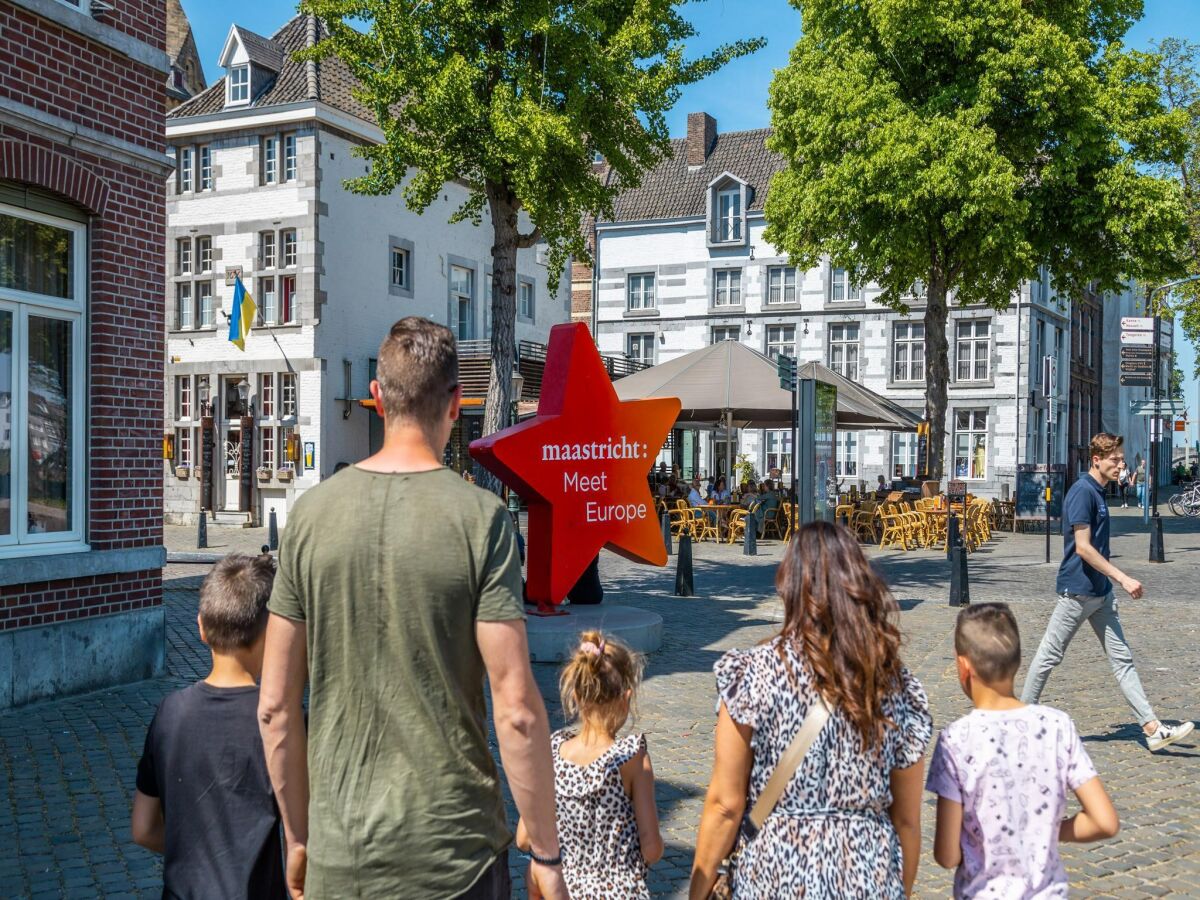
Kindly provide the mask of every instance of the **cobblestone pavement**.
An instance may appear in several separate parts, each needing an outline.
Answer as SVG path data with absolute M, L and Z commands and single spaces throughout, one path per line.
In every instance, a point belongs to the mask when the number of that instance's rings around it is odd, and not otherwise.
M 195 635 L 196 593 L 205 565 L 168 565 L 165 574 L 168 629 L 167 677 L 27 707 L 0 717 L 0 897 L 158 897 L 161 889 L 159 859 L 131 843 L 128 825 L 129 799 L 146 726 L 162 696 L 207 673 L 207 658 Z M 710 667 L 725 649 L 750 645 L 773 633 L 781 611 L 771 586 L 781 546 L 765 541 L 757 558 L 743 557 L 738 548 L 697 545 L 695 555 L 696 598 L 672 597 L 673 571 L 636 567 L 610 555 L 601 562 L 608 601 L 659 611 L 666 621 L 664 646 L 648 663 L 637 726 L 646 732 L 658 780 L 657 794 L 667 851 L 650 873 L 655 896 L 681 896 L 686 884 L 697 823 L 711 765 L 714 688 Z M 1070 711 L 1122 815 L 1122 833 L 1110 842 L 1062 849 L 1077 897 L 1200 896 L 1200 739 L 1149 755 L 1094 638 L 1082 631 L 1048 685 L 1044 701 Z M 1147 584 L 1145 599 L 1121 602 L 1121 612 L 1149 696 L 1159 714 L 1170 720 L 1194 716 L 1200 633 L 1200 524 L 1167 517 L 1167 564 L 1148 564 L 1145 527 L 1132 511 L 1114 510 L 1114 561 Z M 871 551 L 901 601 L 906 661 L 925 684 L 939 728 L 969 710 L 955 679 L 946 562 L 935 552 Z M 1004 535 L 970 558 L 972 600 L 1001 599 L 1014 603 L 1029 660 L 1051 610 L 1054 565 L 1045 565 L 1042 535 Z M 264 541 L 264 530 L 213 529 L 209 533 L 211 549 L 256 551 Z M 925 849 L 916 888 L 920 897 L 947 896 L 951 882 Z M 555 725 L 561 721 L 555 686 L 557 667 L 539 664 L 534 668 Z M 168 549 L 194 550 L 192 529 L 168 529 Z M 931 846 L 933 803 L 926 807 L 924 848 Z

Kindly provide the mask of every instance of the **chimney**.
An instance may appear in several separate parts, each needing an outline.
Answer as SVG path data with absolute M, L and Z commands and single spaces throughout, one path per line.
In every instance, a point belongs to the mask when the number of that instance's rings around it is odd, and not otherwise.
M 703 165 L 714 145 L 717 134 L 717 121 L 705 112 L 688 113 L 687 124 L 687 139 L 686 143 L 687 157 L 687 163 L 689 167 L 698 167 Z

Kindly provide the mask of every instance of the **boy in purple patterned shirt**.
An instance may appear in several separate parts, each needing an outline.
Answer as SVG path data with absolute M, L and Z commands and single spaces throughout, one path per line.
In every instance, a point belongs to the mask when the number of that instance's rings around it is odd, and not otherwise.
M 1058 842 L 1090 842 L 1114 836 L 1119 828 L 1118 816 L 1068 715 L 1051 707 L 1023 704 L 1013 696 L 1014 678 L 1020 664 L 1020 638 L 1014 615 L 1005 603 L 971 604 L 958 614 L 955 641 L 959 682 L 976 709 L 941 731 L 925 787 L 938 796 L 934 858 L 944 868 L 956 867 L 954 897 L 1019 898 L 1068 897 L 1067 876 L 1058 852 Z M 1068 791 L 1074 792 L 1083 810 L 1063 819 Z

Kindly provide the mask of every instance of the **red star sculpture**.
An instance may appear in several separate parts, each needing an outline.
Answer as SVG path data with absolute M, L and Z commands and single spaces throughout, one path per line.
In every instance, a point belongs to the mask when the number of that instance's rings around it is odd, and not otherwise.
M 680 410 L 680 401 L 672 398 L 620 402 L 605 367 L 584 323 L 557 325 L 551 331 L 537 417 L 471 443 L 470 454 L 528 502 L 527 593 L 543 612 L 560 603 L 603 546 L 632 560 L 660 566 L 666 564 L 666 551 L 647 476 Z

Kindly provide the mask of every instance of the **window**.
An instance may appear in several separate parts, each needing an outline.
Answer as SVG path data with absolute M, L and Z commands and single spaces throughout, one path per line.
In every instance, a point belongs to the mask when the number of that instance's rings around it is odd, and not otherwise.
M 176 284 L 176 329 L 190 329 L 193 323 L 192 312 L 192 295 L 190 282 Z
M 795 346 L 796 332 L 795 325 L 771 325 L 766 328 L 766 355 L 773 361 L 782 355 L 792 357 L 796 356 Z
M 280 414 L 281 419 L 295 418 L 296 414 L 297 402 L 296 373 L 286 372 L 279 374 Z
M 0 205 L 0 529 L 0 551 L 28 552 L 28 545 L 55 543 L 77 549 L 83 540 L 84 459 L 84 375 L 88 367 L 84 353 L 86 280 L 84 251 L 88 241 L 86 225 Z
M 291 229 L 281 232 L 282 256 L 282 266 L 285 268 L 294 268 L 297 264 L 297 234 L 295 229 Z
M 263 162 L 262 178 L 263 184 L 273 184 L 278 182 L 278 139 L 274 137 L 265 137 L 262 143 L 262 158 Z
M 835 464 L 836 474 L 839 478 L 848 477 L 857 477 L 859 469 L 858 464 L 858 448 L 857 431 L 837 431 L 836 436 L 837 443 Z
M 260 428 L 259 434 L 260 442 L 260 467 L 266 469 L 273 469 L 277 467 L 276 463 L 275 444 L 276 429 L 272 427 Z
M 289 134 L 284 137 L 284 170 L 283 181 L 289 181 L 295 180 L 297 175 L 297 153 L 296 136 Z
M 532 321 L 534 317 L 534 285 L 529 282 L 522 281 L 518 283 L 518 313 L 519 317 Z
M 714 271 L 713 288 L 713 305 L 717 307 L 726 306 L 740 306 L 742 302 L 741 297 L 741 269 L 721 269 Z
M 627 356 L 632 360 L 648 366 L 653 366 L 655 349 L 654 341 L 655 335 L 651 333 L 629 334 Z
M 249 65 L 239 65 L 231 68 L 229 73 L 228 100 L 229 104 L 238 103 L 244 103 L 249 101 L 249 84 L 250 78 Z
M 768 473 L 774 469 L 778 469 L 782 472 L 791 472 L 791 430 L 775 430 L 765 432 L 766 455 L 765 469 Z
M 741 189 L 737 187 L 718 191 L 718 217 L 717 240 L 724 242 L 741 240 Z
M 178 192 L 190 192 L 194 190 L 193 151 L 192 147 L 183 147 L 178 150 Z
M 200 191 L 208 191 L 213 189 L 213 176 L 211 150 L 209 146 L 206 145 L 199 148 Z
M 648 273 L 629 275 L 627 285 L 627 308 L 631 310 L 642 309 L 655 309 L 655 275 Z
M 275 408 L 274 397 L 274 377 L 272 373 L 264 373 L 259 375 L 258 398 L 258 404 L 261 418 L 270 419 L 274 417 Z
M 192 243 L 190 238 L 185 238 L 177 240 L 177 274 L 192 274 Z
M 258 314 L 259 324 L 277 324 L 276 279 L 270 275 L 258 278 Z
M 957 410 L 955 414 L 954 447 L 954 477 L 959 479 L 980 480 L 987 478 L 987 410 Z
M 711 328 L 711 343 L 716 344 L 727 340 L 738 341 L 740 338 L 740 330 L 738 326 L 715 326 Z
M 796 267 L 775 266 L 768 269 L 767 304 L 796 303 Z
M 913 322 L 895 322 L 893 334 L 893 382 L 922 382 L 925 378 L 925 327 L 923 323 Z
M 190 427 L 176 428 L 176 441 L 174 465 L 191 467 L 193 463 L 193 444 L 192 437 L 194 429 Z
M 390 253 L 391 257 L 390 276 L 390 282 L 393 287 L 407 288 L 409 276 L 409 250 L 392 246 Z
M 845 268 L 831 268 L 831 285 L 830 302 L 837 302 L 861 301 L 863 297 L 861 287 L 852 285 L 849 280 L 849 274 Z
M 196 289 L 198 312 L 198 326 L 202 328 L 214 326 L 213 286 L 211 281 L 198 281 L 196 285 Z
M 960 321 L 956 323 L 957 349 L 957 381 L 977 381 L 986 380 L 989 376 L 990 321 L 985 319 Z
M 915 477 L 917 473 L 917 461 L 918 439 L 916 434 L 909 433 L 893 432 L 891 442 L 892 478 L 898 479 L 906 477 Z
M 196 238 L 196 253 L 198 260 L 198 271 L 201 273 L 211 273 L 213 269 L 212 237 L 205 236 Z
M 278 324 L 287 324 L 294 322 L 295 304 L 296 276 L 280 276 L 280 296 L 278 320 Z
M 463 266 L 451 265 L 450 272 L 451 313 L 454 318 L 454 329 L 457 340 L 470 340 L 474 338 L 474 310 L 473 306 L 474 288 L 474 270 Z
M 829 352 L 829 367 L 849 379 L 857 380 L 859 376 L 859 326 L 856 322 L 830 325 Z
M 175 380 L 176 384 L 175 396 L 176 400 L 175 406 L 176 414 L 175 418 L 179 420 L 187 420 L 193 418 L 192 401 L 192 381 L 191 376 L 177 376 Z
M 1047 351 L 1046 336 L 1046 321 L 1038 319 L 1034 331 L 1034 346 L 1031 363 L 1031 382 L 1033 387 L 1040 387 L 1042 382 L 1043 358 Z
M 260 233 L 259 250 L 260 262 L 260 266 L 265 269 L 273 269 L 276 265 L 276 242 L 274 232 L 268 231 Z

